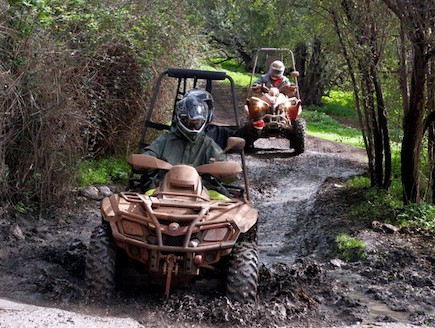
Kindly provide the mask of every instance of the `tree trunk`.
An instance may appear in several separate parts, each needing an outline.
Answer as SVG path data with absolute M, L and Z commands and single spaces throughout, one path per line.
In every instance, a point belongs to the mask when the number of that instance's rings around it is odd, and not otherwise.
M 431 112 L 426 121 L 425 128 L 425 132 L 427 129 L 428 135 L 428 191 L 430 191 L 431 198 L 427 197 L 426 201 L 430 202 L 435 205 L 435 89 L 435 60 L 433 57 L 429 64 L 428 80 L 427 85 L 427 91 L 428 95 L 427 100 L 427 107 Z
M 305 84 L 304 85 L 304 97 L 302 98 L 305 105 L 315 105 L 320 106 L 322 103 L 323 87 L 322 83 L 323 63 L 324 60 L 321 47 L 321 43 L 320 39 L 316 37 L 314 41 L 313 46 L 311 57 L 307 68 Z
M 300 76 L 299 74 L 298 82 L 300 95 L 302 100 L 306 99 L 305 98 L 306 82 L 306 65 L 308 54 L 306 44 L 301 42 L 302 43 L 298 43 L 295 49 L 294 56 L 295 54 L 295 62 L 296 70 L 299 71 Z
M 432 111 L 427 117 L 424 129 L 425 133 L 427 132 L 428 136 L 428 147 L 427 151 L 428 155 L 428 173 L 427 180 L 428 178 L 427 189 L 431 196 L 425 198 L 426 201 L 430 201 L 435 205 L 435 123 L 435 111 Z
M 388 119 L 386 113 L 384 99 L 380 82 L 376 71 L 374 67 L 372 67 L 372 73 L 374 86 L 376 95 L 377 111 L 378 122 L 380 138 L 382 138 L 381 142 L 382 148 L 381 155 L 384 154 L 384 160 L 385 158 L 384 166 L 379 168 L 383 174 L 383 181 L 380 181 L 382 188 L 387 189 L 391 186 L 391 152 L 389 132 L 388 125 Z
M 334 10 L 330 12 L 334 23 L 334 29 L 337 34 L 340 46 L 341 52 L 347 64 L 348 71 L 352 82 L 354 96 L 356 108 L 358 114 L 358 118 L 363 140 L 365 147 L 368 159 L 369 172 L 373 172 L 374 170 L 372 146 L 369 139 L 369 133 L 367 125 L 365 124 L 364 115 L 361 106 L 361 100 L 359 95 L 359 91 L 355 70 L 353 67 L 352 61 L 346 45 L 344 41 L 338 20 L 337 14 Z
M 399 84 L 401 91 L 403 102 L 403 106 L 404 112 L 409 111 L 409 101 L 408 78 L 408 73 L 406 57 L 405 33 L 403 23 L 401 23 L 400 32 L 400 41 L 398 57 L 399 57 Z
M 424 49 L 416 45 L 414 46 L 415 52 L 413 66 L 413 71 L 410 88 L 409 109 L 404 115 L 404 119 L 403 126 L 404 134 L 402 142 L 401 160 L 402 164 L 401 168 L 403 189 L 403 200 L 405 204 L 412 203 L 420 203 L 420 194 L 419 189 L 420 185 L 419 172 L 419 163 L 421 147 L 423 135 L 423 118 L 425 106 L 424 100 L 425 98 L 425 82 L 427 67 L 427 61 Z
M 352 0 L 340 1 L 340 9 L 343 17 L 339 17 L 334 9 L 331 12 L 335 28 L 344 51 L 350 49 L 344 56 L 350 68 L 353 61 L 357 63 L 360 89 L 362 102 L 361 111 L 358 112 L 365 145 L 368 157 L 369 171 L 372 186 L 376 186 L 387 189 L 391 180 L 391 156 L 389 134 L 385 112 L 385 107 L 378 71 L 378 64 L 382 55 L 386 39 L 378 37 L 387 33 L 379 19 L 377 8 L 371 0 L 365 0 L 365 11 L 361 11 L 362 7 L 359 2 Z M 341 24 L 349 33 L 346 38 L 342 37 L 340 29 Z M 353 79 L 354 90 L 357 90 L 355 79 Z
M 369 173 L 370 174 L 371 186 L 381 186 L 380 181 L 382 181 L 383 175 L 382 169 L 382 151 L 379 144 L 382 140 L 379 135 L 374 107 L 374 101 L 373 96 L 372 83 L 365 63 L 359 63 L 359 70 L 361 74 L 361 88 L 363 103 L 364 124 L 366 125 L 368 145 L 369 147 L 367 151 L 368 155 L 369 165 L 372 168 Z

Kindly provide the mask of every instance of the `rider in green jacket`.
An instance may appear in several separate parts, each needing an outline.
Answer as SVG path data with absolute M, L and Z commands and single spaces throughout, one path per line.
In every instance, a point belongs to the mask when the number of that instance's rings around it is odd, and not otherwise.
M 187 94 L 184 98 L 177 102 L 175 110 L 174 121 L 170 131 L 161 136 L 144 149 L 144 154 L 154 156 L 167 162 L 173 165 L 180 164 L 188 164 L 194 166 L 208 163 L 215 160 L 221 160 L 225 159 L 220 146 L 211 138 L 205 134 L 205 129 L 210 117 L 210 112 L 206 102 L 202 101 L 195 96 Z

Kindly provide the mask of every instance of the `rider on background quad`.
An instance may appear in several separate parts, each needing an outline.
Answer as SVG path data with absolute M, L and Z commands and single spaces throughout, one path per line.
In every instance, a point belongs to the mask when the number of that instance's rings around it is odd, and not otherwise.
M 267 73 L 259 77 L 257 81 L 253 83 L 250 89 L 259 95 L 248 98 L 244 107 L 250 121 L 244 128 L 244 137 L 246 141 L 245 151 L 249 151 L 253 149 L 254 142 L 264 134 L 264 128 L 269 129 L 270 127 L 266 126 L 264 119 L 265 114 L 274 116 L 275 117 L 280 116 L 283 118 L 277 121 L 282 123 L 284 127 L 291 126 L 284 122 L 290 120 L 295 121 L 301 110 L 300 101 L 297 96 L 297 86 L 293 83 L 284 75 L 285 67 L 282 61 L 276 60 L 271 64 Z M 276 124 L 272 123 L 273 129 L 276 129 Z M 271 119 L 268 118 L 269 125 Z M 283 133 L 281 129 L 278 133 Z M 270 129 L 266 133 L 270 133 Z M 276 117 L 271 120 L 276 120 Z
M 294 91 L 296 87 L 285 75 L 284 77 L 285 66 L 281 60 L 274 60 L 271 64 L 267 73 L 262 75 L 252 84 L 251 89 L 261 95 L 260 99 L 266 101 L 271 106 L 273 105 L 273 101 L 278 95 L 281 89 L 287 88 L 287 91 L 290 87 Z M 255 120 L 251 121 L 251 125 L 246 127 L 245 130 L 246 137 L 251 141 L 247 145 L 246 150 L 249 151 L 249 148 L 252 147 L 252 141 L 255 140 L 261 135 L 264 124 L 262 119 Z M 249 111 L 246 104 L 245 111 Z
M 165 161 L 173 165 L 182 164 L 188 164 L 193 166 L 197 166 L 208 163 L 214 160 L 223 160 L 222 149 L 213 139 L 206 135 L 205 130 L 211 116 L 211 112 L 206 102 L 196 95 L 192 94 L 187 94 L 176 103 L 174 119 L 170 132 L 163 134 L 144 149 L 144 154 L 153 156 Z
M 295 84 L 290 82 L 288 78 L 284 75 L 285 67 L 282 61 L 277 60 L 272 62 L 269 69 L 267 73 L 260 76 L 257 81 L 252 84 L 251 89 L 257 92 L 265 93 L 269 92 L 269 89 L 273 87 L 277 88 L 281 93 L 285 86 L 286 87 L 293 91 L 296 89 Z M 287 94 L 288 97 L 292 95 Z

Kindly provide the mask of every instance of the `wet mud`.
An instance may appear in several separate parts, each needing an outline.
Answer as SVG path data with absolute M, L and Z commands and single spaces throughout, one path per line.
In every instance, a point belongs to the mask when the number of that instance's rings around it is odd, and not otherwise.
M 115 297 L 109 300 L 87 300 L 84 284 L 85 257 L 91 231 L 100 222 L 99 202 L 84 198 L 77 193 L 72 193 L 73 203 L 67 208 L 52 208 L 42 215 L 3 213 L 0 223 L 0 296 L 9 300 L 51 308 L 67 310 L 70 321 L 80 326 L 78 316 L 89 316 L 105 319 L 103 326 L 108 327 L 117 320 L 117 327 L 285 327 L 349 327 L 353 325 L 418 326 L 435 326 L 434 237 L 413 231 L 399 231 L 391 233 L 373 225 L 371 218 L 362 217 L 357 219 L 349 216 L 353 206 L 364 201 L 360 194 L 344 187 L 344 181 L 350 177 L 365 174 L 364 154 L 348 146 L 309 138 L 305 154 L 294 156 L 280 141 L 258 142 L 256 151 L 247 157 L 253 201 L 260 214 L 258 233 L 261 264 L 258 303 L 250 305 L 233 304 L 224 297 L 221 281 L 197 281 L 173 290 L 169 299 L 165 299 L 163 288 L 144 282 L 142 277 L 132 275 L 130 286 L 123 286 Z M 345 262 L 338 259 L 335 238 L 339 233 L 347 233 L 366 242 L 368 255 L 365 261 Z M 8 311 L 0 306 L 0 327 L 14 327 L 14 314 L 23 317 L 23 312 Z M 47 315 L 37 313 L 32 327 L 58 327 L 60 318 L 49 320 Z

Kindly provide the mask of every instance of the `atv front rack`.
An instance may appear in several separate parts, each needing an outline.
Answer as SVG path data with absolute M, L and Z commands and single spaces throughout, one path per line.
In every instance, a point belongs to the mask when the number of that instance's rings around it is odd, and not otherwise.
M 150 250 L 157 250 L 161 252 L 190 253 L 195 253 L 218 250 L 229 249 L 233 247 L 240 231 L 233 218 L 235 213 L 245 204 L 239 200 L 199 202 L 185 201 L 177 199 L 164 199 L 152 197 L 132 192 L 123 192 L 121 196 L 125 201 L 124 205 L 117 194 L 103 200 L 102 209 L 103 214 L 110 222 L 114 238 L 123 244 L 135 245 Z M 206 237 L 208 231 L 213 229 L 221 229 L 221 239 L 211 240 Z M 204 234 L 204 239 L 197 243 L 191 241 L 196 238 L 200 238 L 199 233 Z M 155 233 L 155 238 L 148 238 Z

